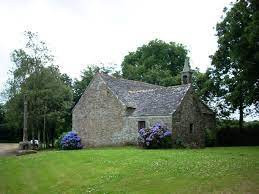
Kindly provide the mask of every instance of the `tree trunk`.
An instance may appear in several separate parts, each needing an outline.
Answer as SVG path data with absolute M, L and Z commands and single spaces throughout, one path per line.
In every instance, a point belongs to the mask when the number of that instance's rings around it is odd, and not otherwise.
M 24 95 L 24 122 L 23 137 L 23 141 L 28 141 L 28 135 L 27 120 L 28 116 L 27 109 L 28 103 L 26 97 L 26 95 Z
M 49 134 L 50 133 L 46 132 L 46 148 L 49 148 Z
M 239 108 L 239 126 L 240 132 L 242 132 L 243 126 L 243 121 L 244 111 L 243 113 L 244 109 L 243 104 L 241 101 Z
M 41 132 L 39 128 L 37 131 L 38 140 L 41 141 Z
M 38 134 L 38 140 L 39 144 L 38 145 L 40 149 L 41 145 L 41 131 L 39 127 L 38 128 L 38 132 L 37 130 Z
M 43 143 L 45 149 L 46 147 L 46 115 L 44 111 L 43 124 Z
M 32 146 L 34 150 L 35 148 L 35 135 L 34 126 L 32 123 Z M 31 122 L 33 123 L 33 121 Z
M 51 139 L 52 149 L 54 146 L 54 137 L 55 133 L 54 135 L 54 129 L 52 127 L 51 132 Z

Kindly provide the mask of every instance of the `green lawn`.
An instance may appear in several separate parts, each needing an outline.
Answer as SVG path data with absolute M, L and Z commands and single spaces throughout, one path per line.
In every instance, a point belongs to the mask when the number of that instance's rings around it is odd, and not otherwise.
M 182 150 L 145 150 L 132 147 L 122 147 L 118 148 L 109 148 L 89 149 L 74 151 L 47 151 L 36 154 L 17 157 L 0 157 L 0 193 L 92 193 L 179 193 L 259 193 L 259 147 L 208 148 L 204 149 Z

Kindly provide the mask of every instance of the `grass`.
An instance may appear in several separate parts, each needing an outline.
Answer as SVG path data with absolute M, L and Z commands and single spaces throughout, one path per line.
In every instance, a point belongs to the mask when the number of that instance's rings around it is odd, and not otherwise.
M 46 151 L 36 154 L 17 157 L 0 157 L 0 193 L 109 193 L 259 193 L 259 147 L 244 147 L 212 148 L 188 150 L 145 150 L 132 147 L 122 147 L 118 148 L 109 148 L 89 149 L 73 151 Z

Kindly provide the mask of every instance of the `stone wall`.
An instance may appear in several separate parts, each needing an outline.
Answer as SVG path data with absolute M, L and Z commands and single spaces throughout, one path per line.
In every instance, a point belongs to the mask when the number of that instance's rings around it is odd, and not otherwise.
M 164 116 L 137 116 L 139 117 L 133 116 L 124 116 L 123 121 L 123 126 L 124 126 L 121 132 L 122 133 L 117 133 L 117 138 L 123 139 L 123 142 L 126 144 L 137 144 L 138 132 L 138 122 L 141 121 L 145 121 L 146 127 L 151 127 L 156 123 L 158 122 L 162 124 L 167 126 L 170 131 L 172 130 L 172 119 L 171 115 L 168 115 Z
M 82 139 L 83 146 L 95 147 L 96 146 L 103 146 L 114 145 L 123 143 L 120 138 L 115 139 L 116 134 L 120 132 L 123 127 L 123 121 L 124 107 L 115 96 L 114 96 L 100 76 L 96 75 L 94 79 L 90 84 L 86 91 L 82 96 L 78 103 L 73 110 L 72 127 L 79 135 Z
M 159 122 L 167 126 L 170 131 L 172 131 L 173 141 L 174 143 L 177 138 L 181 138 L 185 143 L 190 144 L 194 143 L 201 147 L 204 146 L 205 132 L 204 134 L 206 128 L 213 128 L 215 125 L 215 116 L 212 111 L 196 97 L 192 88 L 189 90 L 183 99 L 181 104 L 173 115 L 164 115 L 134 116 L 134 108 L 126 108 L 125 106 L 109 88 L 100 75 L 97 74 L 88 87 L 73 110 L 72 117 L 72 127 L 79 135 L 82 139 L 83 145 L 89 147 L 132 144 L 137 144 L 138 132 L 138 121 L 145 121 L 146 127 L 150 127 Z
M 210 128 L 214 127 L 215 123 L 215 115 L 210 111 L 204 111 L 201 107 L 202 105 L 200 101 L 195 95 L 193 89 L 190 89 L 184 98 L 181 105 L 179 107 L 172 117 L 172 126 L 173 142 L 175 143 L 178 138 L 183 140 L 184 143 L 189 144 L 193 144 L 193 143 L 202 148 L 205 144 L 205 128 Z
M 216 126 L 216 116 L 214 112 L 212 112 L 212 110 L 206 105 L 197 98 L 195 99 L 198 101 L 200 109 L 202 113 L 202 120 L 203 128 L 205 129 L 209 129 L 214 130 Z

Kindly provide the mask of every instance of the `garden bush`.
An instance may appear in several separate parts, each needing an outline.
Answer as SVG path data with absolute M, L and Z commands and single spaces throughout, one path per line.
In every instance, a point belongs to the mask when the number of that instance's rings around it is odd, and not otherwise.
M 156 123 L 152 128 L 145 128 L 139 129 L 139 136 L 138 140 L 139 144 L 140 145 L 145 148 L 149 148 L 153 149 L 158 148 L 170 148 L 172 145 L 172 133 L 168 130 L 166 126 L 162 126 L 160 123 Z
M 185 139 L 179 136 L 177 136 L 173 144 L 173 147 L 179 149 L 186 148 L 188 149 L 201 148 L 201 144 L 200 146 L 199 142 L 195 141 L 189 142 L 191 143 L 187 143 L 183 140 Z
M 245 122 L 244 125 L 243 129 L 239 129 L 238 125 L 238 121 L 222 120 L 217 123 L 216 146 L 258 146 L 259 144 L 259 122 L 257 121 Z
M 55 140 L 54 147 L 57 149 L 62 149 L 61 145 L 61 141 L 63 138 L 67 133 L 68 132 L 64 132 L 58 137 L 59 138 Z
M 178 138 L 177 136 L 174 143 L 174 147 L 177 148 L 186 148 L 189 146 L 184 142 L 183 138 L 178 136 Z
M 71 132 L 64 133 L 60 136 L 56 143 L 57 148 L 61 149 L 66 150 L 81 149 L 82 148 L 81 139 L 77 134 L 77 133 L 73 131 L 69 131 Z
M 216 132 L 217 133 L 216 129 L 207 129 L 206 127 L 205 132 L 205 146 L 208 147 L 212 147 L 216 145 L 216 134 L 217 136 Z

